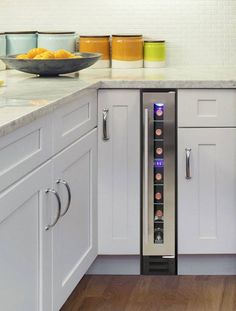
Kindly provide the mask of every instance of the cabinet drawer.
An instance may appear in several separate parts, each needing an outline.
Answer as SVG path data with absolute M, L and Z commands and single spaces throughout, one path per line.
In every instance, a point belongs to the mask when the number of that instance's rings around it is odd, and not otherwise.
M 1 138 L 0 139 L 0 191 L 12 184 L 49 158 L 52 154 L 52 138 L 51 115 L 49 115 L 15 131 Z
M 181 127 L 236 127 L 236 90 L 220 90 L 202 89 L 200 90 L 178 90 L 178 126 Z
M 68 145 L 73 142 L 92 129 L 97 126 L 97 90 L 91 90 L 85 92 L 82 94 L 76 95 L 74 99 L 65 104 L 54 112 L 53 128 L 54 134 L 54 152 L 58 152 Z

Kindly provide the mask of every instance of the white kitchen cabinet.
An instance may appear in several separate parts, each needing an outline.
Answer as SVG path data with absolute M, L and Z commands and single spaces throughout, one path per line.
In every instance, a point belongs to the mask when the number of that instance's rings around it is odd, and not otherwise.
M 45 231 L 45 226 L 51 222 L 51 214 L 56 202 L 52 195 L 46 195 L 45 189 L 51 186 L 52 170 L 52 166 L 49 162 L 33 172 L 0 194 L 0 297 L 0 310 L 9 311 L 40 311 L 51 310 L 51 274 L 50 265 L 51 255 L 50 251 L 51 245 L 51 240 L 50 231 Z
M 178 128 L 178 254 L 236 254 L 236 151 L 236 128 L 190 128 L 186 129 Z M 190 179 L 186 179 L 186 148 L 191 149 L 190 154 Z
M 58 311 L 97 256 L 97 128 L 89 133 L 60 153 L 53 159 L 54 182 L 59 179 L 65 180 L 69 185 L 71 193 L 71 202 L 68 210 L 53 229 L 53 244 L 52 248 L 53 256 L 53 310 Z M 62 200 L 62 213 L 64 213 L 68 202 L 68 192 L 64 184 L 60 183 L 55 185 Z
M 0 310 L 9 311 L 58 311 L 94 260 L 98 252 L 97 213 L 97 128 L 97 93 L 94 89 L 75 96 L 71 100 L 51 114 L 32 123 L 0 139 L 0 153 L 1 157 L 0 174 L 2 178 L 0 185 Z M 66 211 L 69 195 L 64 179 L 70 187 L 71 200 L 68 211 Z
M 115 254 L 119 255 L 140 254 L 140 90 L 99 90 L 98 97 L 98 202 L 99 236 L 99 254 Z
M 86 135 L 53 158 L 45 164 L 0 194 L 0 308 L 5 311 L 58 311 L 97 256 L 97 142 L 97 128 Z M 46 189 L 56 189 L 61 203 L 61 216 L 65 211 L 68 201 L 68 192 L 66 186 L 62 183 L 56 183 L 60 179 L 67 182 L 70 188 L 71 200 L 67 213 L 59 219 L 55 226 L 45 230 L 47 225 L 53 223 L 58 211 L 58 202 L 54 193 L 45 193 Z

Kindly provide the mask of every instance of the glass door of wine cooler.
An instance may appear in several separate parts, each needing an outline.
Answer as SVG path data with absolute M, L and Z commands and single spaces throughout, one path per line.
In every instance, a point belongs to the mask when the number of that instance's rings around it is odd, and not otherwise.
M 175 113 L 175 92 L 172 91 L 168 92 L 142 92 L 143 104 L 143 256 L 175 256 L 175 161 L 176 156 L 175 145 L 176 136 Z

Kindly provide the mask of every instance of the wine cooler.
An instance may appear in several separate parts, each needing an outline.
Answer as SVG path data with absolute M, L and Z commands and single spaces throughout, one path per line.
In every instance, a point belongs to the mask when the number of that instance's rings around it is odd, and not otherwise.
M 175 181 L 176 173 L 176 118 L 175 114 L 176 108 L 176 95 L 175 91 L 155 92 L 142 91 L 143 142 L 143 181 L 142 185 L 143 193 L 142 216 L 142 274 L 176 274 L 176 240 L 175 236 L 176 228 L 176 185 Z

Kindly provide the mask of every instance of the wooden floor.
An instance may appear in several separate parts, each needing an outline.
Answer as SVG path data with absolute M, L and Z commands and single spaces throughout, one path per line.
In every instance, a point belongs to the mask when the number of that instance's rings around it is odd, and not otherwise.
M 64 305 L 61 311 L 236 311 L 236 276 L 85 276 Z

